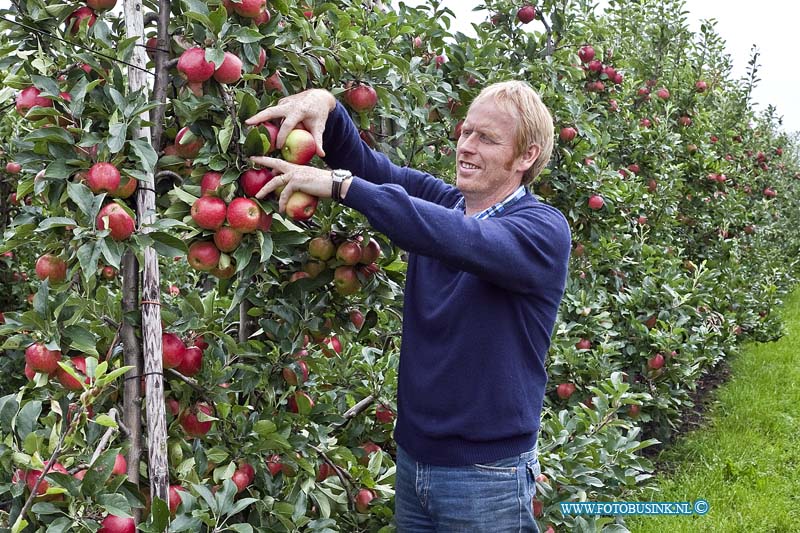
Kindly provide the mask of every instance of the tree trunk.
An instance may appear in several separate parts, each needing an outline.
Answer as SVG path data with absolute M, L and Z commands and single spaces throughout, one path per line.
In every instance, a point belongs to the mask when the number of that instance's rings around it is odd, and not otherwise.
M 144 263 L 142 289 L 142 319 L 146 397 L 146 409 L 148 432 L 149 471 L 151 498 L 168 502 L 168 490 L 169 476 L 167 458 L 167 437 L 163 382 L 161 317 L 160 312 L 159 267 L 156 253 L 151 246 L 143 249 Z M 139 37 L 139 46 L 135 47 L 131 61 L 134 67 L 128 67 L 128 79 L 131 93 L 149 89 L 147 82 L 146 60 L 142 4 L 140 0 L 124 0 L 124 13 L 127 35 Z M 142 233 L 148 232 L 145 226 L 155 221 L 155 205 L 154 176 L 148 172 L 147 179 L 137 191 L 137 217 Z M 133 136 L 149 138 L 151 133 L 148 127 L 143 127 Z M 142 116 L 146 122 L 150 116 Z

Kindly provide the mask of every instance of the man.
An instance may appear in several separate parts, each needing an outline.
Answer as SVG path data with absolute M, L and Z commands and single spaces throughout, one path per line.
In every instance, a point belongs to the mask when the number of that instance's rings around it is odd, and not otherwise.
M 487 86 L 470 106 L 456 148 L 456 188 L 422 172 L 397 166 L 362 142 L 348 114 L 329 92 L 313 90 L 289 97 L 248 119 L 248 125 L 283 118 L 276 144 L 280 147 L 289 131 L 301 121 L 317 139 L 318 153 L 334 171 L 298 166 L 268 157 L 253 157 L 254 162 L 280 173 L 257 194 L 261 198 L 284 184 L 278 207 L 282 211 L 290 194 L 297 189 L 321 197 L 331 197 L 364 214 L 372 225 L 409 253 L 403 315 L 403 331 L 398 387 L 396 510 L 397 527 L 400 532 L 538 532 L 532 513 L 535 477 L 540 473 L 536 445 L 546 381 L 545 359 L 565 283 L 570 245 L 569 227 L 561 212 L 538 201 L 526 188 L 550 160 L 554 134 L 552 119 L 536 92 L 523 82 L 513 81 Z

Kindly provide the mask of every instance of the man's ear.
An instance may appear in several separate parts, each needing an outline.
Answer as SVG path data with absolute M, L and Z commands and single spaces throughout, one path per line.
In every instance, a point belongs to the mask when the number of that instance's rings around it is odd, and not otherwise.
M 535 144 L 531 144 L 523 154 L 522 153 L 518 160 L 519 162 L 519 169 L 524 172 L 528 170 L 535 162 L 541 153 L 541 148 Z

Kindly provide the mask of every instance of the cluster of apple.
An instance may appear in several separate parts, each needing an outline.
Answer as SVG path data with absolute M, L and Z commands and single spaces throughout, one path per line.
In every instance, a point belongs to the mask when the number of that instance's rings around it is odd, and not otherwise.
M 360 274 L 366 278 L 373 276 L 380 268 L 377 262 L 381 254 L 381 247 L 376 239 L 367 235 L 359 235 L 353 238 L 344 237 L 334 234 L 313 237 L 308 244 L 309 259 L 305 264 L 302 271 L 292 273 L 291 282 L 302 278 L 315 277 L 327 268 L 334 268 L 333 280 L 336 291 L 340 294 L 345 296 L 354 294 L 359 291 L 361 287 Z
M 189 264 L 196 269 L 210 272 L 219 278 L 227 278 L 235 274 L 235 267 L 227 254 L 234 251 L 241 243 L 244 235 L 258 230 L 266 232 L 271 228 L 272 214 L 265 212 L 253 198 L 274 176 L 268 169 L 247 169 L 240 176 L 238 182 L 243 195 L 232 198 L 228 204 L 220 195 L 222 174 L 215 172 L 205 172 L 200 183 L 201 196 L 191 206 L 191 218 L 199 228 L 215 232 L 210 240 L 203 238 L 190 244 L 188 255 Z M 316 144 L 310 132 L 299 127 L 289 133 L 281 153 L 285 161 L 303 165 L 308 163 L 316 152 Z M 288 198 L 286 213 L 295 220 L 306 220 L 312 217 L 316 211 L 318 198 L 297 190 Z M 274 124 L 265 122 L 264 126 L 270 133 L 270 148 L 274 147 L 278 129 Z M 196 156 L 196 151 L 185 151 L 177 136 L 175 148 L 181 150 L 180 155 Z M 202 139 L 196 138 L 187 144 L 202 143 Z
M 587 90 L 597 92 L 601 92 L 605 90 L 605 81 L 618 85 L 622 84 L 623 80 L 623 75 L 610 65 L 605 65 L 599 60 L 595 58 L 595 49 L 590 45 L 583 45 L 578 52 L 581 62 L 585 64 L 584 69 L 587 73 Z

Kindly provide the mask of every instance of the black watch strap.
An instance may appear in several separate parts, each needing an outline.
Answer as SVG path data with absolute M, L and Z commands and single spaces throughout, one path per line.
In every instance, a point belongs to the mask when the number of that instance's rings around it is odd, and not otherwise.
M 341 187 L 344 180 L 351 178 L 352 174 L 348 171 L 344 170 L 337 170 L 332 170 L 332 183 L 331 198 L 339 203 L 341 200 Z

